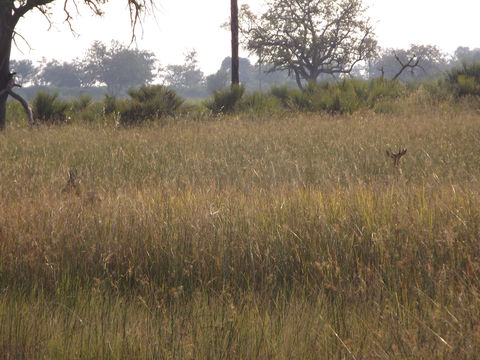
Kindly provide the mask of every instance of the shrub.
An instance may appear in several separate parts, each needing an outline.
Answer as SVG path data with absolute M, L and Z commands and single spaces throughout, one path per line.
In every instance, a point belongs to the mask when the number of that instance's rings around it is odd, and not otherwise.
M 217 114 L 222 113 L 230 113 L 236 110 L 237 105 L 242 98 L 245 92 L 245 85 L 236 85 L 226 89 L 213 92 L 213 99 L 207 100 L 206 105 L 211 111 Z
M 281 104 L 285 107 L 291 107 L 292 98 L 296 97 L 300 92 L 300 90 L 291 88 L 285 85 L 283 86 L 272 86 L 269 91 L 269 94 L 280 100 Z
M 373 108 L 378 101 L 382 101 L 386 99 L 395 99 L 405 94 L 406 88 L 404 84 L 398 81 L 386 80 L 381 78 L 370 80 L 368 87 L 368 94 L 366 100 L 367 104 Z
M 117 110 L 117 100 L 115 96 L 113 95 L 106 94 L 104 95 L 103 106 L 103 111 L 104 115 L 109 115 L 116 112 Z
M 92 104 L 92 99 L 91 95 L 87 93 L 83 93 L 72 101 L 72 111 L 76 112 L 84 110 Z
M 282 107 L 282 103 L 278 98 L 271 95 L 267 93 L 259 92 L 254 92 L 245 94 L 238 104 L 238 108 L 243 111 L 248 111 L 255 114 L 261 114 L 278 112 Z
M 160 85 L 153 86 L 143 86 L 138 89 L 130 89 L 128 92 L 130 99 L 124 103 L 120 110 L 120 121 L 124 124 L 134 124 L 143 122 L 147 120 L 157 120 L 164 116 L 174 116 L 179 108 L 183 104 L 184 100 L 175 93 L 177 92 Z
M 327 82 L 320 84 L 310 83 L 300 92 L 292 92 L 289 97 L 288 106 L 294 110 L 299 110 L 315 112 L 341 113 L 351 113 L 359 109 L 364 101 L 366 91 L 356 84 L 350 80 L 345 80 L 339 83 L 333 83 Z
M 58 93 L 51 94 L 43 91 L 39 91 L 36 95 L 32 102 L 32 107 L 34 115 L 37 121 L 50 124 L 57 123 L 65 122 L 67 119 L 66 112 L 69 106 L 70 105 L 66 102 L 58 99 Z
M 459 97 L 469 95 L 480 96 L 480 62 L 474 62 L 469 65 L 464 61 L 461 68 L 453 69 L 447 73 L 447 80 L 454 94 Z

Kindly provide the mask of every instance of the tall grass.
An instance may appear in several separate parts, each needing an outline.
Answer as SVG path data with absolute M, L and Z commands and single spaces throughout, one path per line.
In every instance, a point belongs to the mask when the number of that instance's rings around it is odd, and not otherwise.
M 480 207 L 479 185 L 480 119 L 474 110 L 431 107 L 418 96 L 404 100 L 409 113 L 393 116 L 364 112 L 334 117 L 327 115 L 284 115 L 279 118 L 225 117 L 209 122 L 181 122 L 125 129 L 74 123 L 60 128 L 41 128 L 31 131 L 10 127 L 0 138 L 0 358 L 105 359 L 157 358 L 280 359 L 303 358 L 476 358 L 480 347 L 479 255 Z M 385 152 L 386 148 L 408 147 L 401 178 L 397 177 Z M 65 191 L 69 171 L 75 169 L 81 177 L 82 191 Z M 87 195 L 94 192 L 98 201 Z

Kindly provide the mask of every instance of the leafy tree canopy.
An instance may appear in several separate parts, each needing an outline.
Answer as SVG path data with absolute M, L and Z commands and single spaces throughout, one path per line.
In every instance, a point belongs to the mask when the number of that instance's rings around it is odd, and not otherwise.
M 205 80 L 204 73 L 199 69 L 196 50 L 191 50 L 185 54 L 184 64 L 168 65 L 165 69 L 163 79 L 166 85 L 173 89 L 181 95 L 185 97 L 195 97 L 204 95 L 204 88 Z
M 272 65 L 272 70 L 287 70 L 295 75 L 298 86 L 302 88 L 302 80 L 316 82 L 320 74 L 328 74 L 334 76 L 338 74 L 349 74 L 356 64 L 369 58 L 374 54 L 376 46 L 373 29 L 369 20 L 365 15 L 365 8 L 360 0 L 267 0 L 268 9 L 263 15 L 257 16 L 251 12 L 248 6 L 243 6 L 241 12 L 241 31 L 245 38 L 244 45 L 249 51 L 258 55 L 262 63 L 268 63 Z
M 429 45 L 412 45 L 407 49 L 379 49 L 377 52 L 378 56 L 370 60 L 367 69 L 367 74 L 369 78 L 374 78 L 383 76 L 387 79 L 397 78 L 403 81 L 413 80 L 416 81 L 426 78 L 433 78 L 442 74 L 448 66 L 449 61 L 448 56 L 441 51 L 437 46 Z M 401 68 L 410 62 L 410 66 L 406 67 L 400 74 Z
M 76 87 L 80 87 L 82 83 L 81 79 L 82 75 L 82 72 L 79 66 L 75 63 L 63 62 L 61 63 L 55 60 L 52 60 L 44 65 L 38 77 L 37 82 L 40 84 L 50 86 L 65 87 L 72 88 Z
M 131 88 L 150 83 L 154 79 L 156 64 L 156 60 L 153 53 L 136 49 L 131 49 L 115 41 L 109 47 L 98 41 L 93 43 L 82 62 L 86 85 L 106 85 L 110 94 L 117 95 L 127 88 Z
M 10 60 L 10 66 L 11 70 L 16 73 L 17 82 L 21 85 L 28 83 L 34 82 L 35 77 L 38 71 L 37 67 L 33 63 L 31 60 Z

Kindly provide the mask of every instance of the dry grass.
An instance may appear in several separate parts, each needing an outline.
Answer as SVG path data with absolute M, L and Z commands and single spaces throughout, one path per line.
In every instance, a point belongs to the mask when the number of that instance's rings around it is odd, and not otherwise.
M 404 116 L 384 116 L 366 113 L 337 117 L 299 115 L 277 119 L 230 117 L 208 122 L 191 122 L 126 129 L 81 125 L 45 128 L 31 131 L 10 127 L 0 138 L 0 358 L 96 359 L 167 358 L 263 359 L 320 358 L 370 359 L 375 358 L 452 358 L 475 359 L 480 351 L 479 242 L 480 116 L 474 110 L 415 108 Z M 409 148 L 402 164 L 403 175 L 398 179 L 384 150 L 401 146 Z M 72 169 L 81 177 L 81 189 L 65 190 Z

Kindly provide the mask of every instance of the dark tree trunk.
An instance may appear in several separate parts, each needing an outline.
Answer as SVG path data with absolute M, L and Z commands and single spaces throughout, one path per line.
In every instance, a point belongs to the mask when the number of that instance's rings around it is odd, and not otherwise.
M 232 73 L 232 85 L 237 85 L 240 83 L 239 78 L 239 34 L 238 11 L 238 4 L 237 0 L 231 0 L 231 23 L 232 45 L 232 67 L 231 65 Z
M 0 91 L 7 89 L 8 84 L 10 77 L 10 72 L 9 68 L 11 47 L 13 31 L 14 26 L 11 14 L 5 9 L 0 9 L 0 80 Z M 6 104 L 8 96 L 7 91 L 0 95 L 0 130 L 5 129 L 6 115 Z
M 301 91 L 302 89 L 303 91 L 303 86 L 299 72 L 296 70 L 294 70 L 295 78 L 297 85 Z

